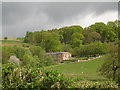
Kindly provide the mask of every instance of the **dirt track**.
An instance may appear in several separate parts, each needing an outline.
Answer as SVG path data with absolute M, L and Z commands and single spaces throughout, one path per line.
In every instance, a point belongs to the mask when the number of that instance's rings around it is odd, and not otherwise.
M 103 56 L 99 56 L 92 59 L 84 60 L 78 60 L 78 62 L 85 61 L 93 60 L 99 58 Z

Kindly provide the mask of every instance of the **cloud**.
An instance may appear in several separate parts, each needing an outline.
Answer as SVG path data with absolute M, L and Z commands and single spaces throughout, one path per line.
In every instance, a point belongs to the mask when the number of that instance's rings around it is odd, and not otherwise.
M 39 2 L 40 3 L 34 2 L 3 2 L 2 7 L 2 15 L 3 15 L 2 19 L 3 33 L 2 33 L 4 38 L 4 36 L 13 37 L 24 36 L 26 31 L 32 31 L 43 30 L 41 29 L 46 30 L 54 28 L 58 28 L 62 27 L 66 25 L 71 25 L 76 24 L 84 26 L 84 27 L 87 26 L 92 23 L 92 20 L 90 23 L 89 19 L 93 19 L 93 22 L 97 21 L 98 20 L 97 17 L 104 15 L 113 14 L 108 12 L 112 12 L 116 14 L 116 13 L 118 9 L 117 2 L 78 2 Z M 111 20 L 111 18 L 109 15 L 108 18 L 106 17 L 107 20 Z M 92 15 L 90 18 L 86 18 L 91 15 Z M 114 17 L 111 17 L 116 19 L 115 14 Z M 88 19 L 88 23 L 87 21 Z

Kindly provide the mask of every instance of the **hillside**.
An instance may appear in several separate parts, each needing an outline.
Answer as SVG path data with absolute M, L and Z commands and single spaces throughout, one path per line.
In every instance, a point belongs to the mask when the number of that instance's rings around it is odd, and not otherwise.
M 104 79 L 102 76 L 98 75 L 100 73 L 97 72 L 99 67 L 104 63 L 104 61 L 107 57 L 108 56 L 103 56 L 103 57 L 96 59 L 87 61 L 81 62 L 70 63 L 57 65 L 51 66 L 46 67 L 45 69 L 50 70 L 56 70 L 62 73 L 66 76 L 69 77 L 67 76 L 72 77 L 77 78 L 77 77 L 81 79 L 97 80 Z
M 0 45 L 3 46 L 17 46 L 21 47 L 29 45 L 30 47 L 30 44 L 24 43 L 22 41 L 18 40 L 7 39 L 9 40 L 0 40 L 0 42 L 2 42 Z

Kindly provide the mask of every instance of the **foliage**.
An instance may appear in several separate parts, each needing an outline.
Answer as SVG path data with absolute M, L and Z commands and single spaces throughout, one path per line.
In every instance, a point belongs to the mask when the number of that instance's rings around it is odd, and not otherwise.
M 8 63 L 8 60 L 11 55 L 14 55 L 13 51 L 14 53 L 15 51 L 15 47 L 13 48 L 14 47 L 4 46 L 2 48 L 2 62 L 3 64 Z
M 5 37 L 4 36 L 4 40 L 7 40 L 9 38 Z
M 32 43 L 34 42 L 33 37 L 33 33 L 31 32 L 26 32 L 26 37 L 24 38 L 24 42 L 27 43 L 27 42 Z
M 62 44 L 62 51 L 67 52 L 68 52 L 72 53 L 73 49 L 71 46 L 72 45 L 66 44 Z
M 85 88 L 90 89 L 100 89 L 98 88 L 103 89 L 114 89 L 112 88 L 117 89 L 118 88 L 118 84 L 112 81 L 105 81 L 101 82 L 99 81 L 95 82 L 89 81 L 81 81 L 79 82 L 74 82 L 73 86 L 78 88 L 87 89 Z
M 60 36 L 56 33 L 52 32 L 50 33 L 46 31 L 41 31 L 39 32 L 27 32 L 26 35 L 24 42 L 26 42 L 40 46 L 48 52 L 52 52 L 61 51 L 61 44 L 59 38 L 60 40 Z
M 108 22 L 107 25 L 101 22 L 97 23 L 96 23 L 88 27 L 92 30 L 95 31 L 101 35 L 101 40 L 102 42 L 109 41 L 107 42 L 112 41 L 116 40 L 114 39 L 117 38 L 118 33 L 117 35 L 117 33 L 118 29 L 117 31 L 117 26 L 116 22 Z
M 109 42 L 113 42 L 117 40 L 118 40 L 117 34 L 118 36 L 118 30 L 119 28 L 117 24 L 119 22 L 115 21 L 114 22 L 110 21 L 106 24 L 105 24 L 102 22 L 98 22 L 89 26 L 89 27 L 84 28 L 84 29 L 80 26 L 76 25 L 63 27 L 58 29 L 54 29 L 46 31 L 41 31 L 31 32 L 27 32 L 25 38 L 24 37 L 24 42 L 25 42 L 38 46 L 42 47 L 46 52 L 54 52 L 67 51 L 63 48 L 65 47 L 66 49 L 66 45 L 68 46 L 69 50 L 66 50 L 72 52 L 73 55 L 75 55 L 75 53 L 79 53 L 80 48 L 84 47 L 88 47 L 86 48 L 90 49 L 92 48 L 87 46 L 91 45 L 89 46 L 94 46 L 93 43 L 100 42 L 104 43 Z M 72 48 L 70 51 L 71 46 Z M 92 55 L 91 51 L 90 52 Z
M 20 37 L 16 39 L 22 42 L 24 41 L 24 37 Z
M 75 32 L 77 33 L 72 34 L 71 38 L 72 38 L 71 40 L 71 44 L 73 48 L 77 47 L 81 47 L 82 45 L 82 41 L 84 37 L 82 34 Z
M 115 82 L 109 81 L 99 82 L 101 81 L 96 82 L 88 81 L 74 81 L 64 77 L 62 74 L 56 71 L 46 70 L 48 71 L 44 70 L 44 71 L 40 69 L 36 68 L 24 67 L 19 67 L 13 64 L 9 63 L 8 64 L 4 64 L 2 70 L 3 71 L 2 76 L 2 83 L 3 83 L 2 85 L 3 89 L 15 88 L 16 89 L 22 89 L 26 88 L 30 89 L 35 88 L 35 89 L 48 88 L 48 89 L 53 88 L 57 89 L 57 88 L 61 89 L 70 88 L 83 88 L 81 89 L 90 88 L 118 88 L 118 86 Z
M 74 49 L 74 55 L 77 56 L 88 56 L 86 57 L 96 55 L 101 55 L 106 53 L 106 43 L 96 42 L 88 44 L 87 44 L 83 46 L 80 48 L 78 48 Z
M 2 77 L 3 87 L 4 89 L 15 88 L 17 89 L 22 88 L 22 89 L 27 88 L 34 88 L 38 89 L 43 88 L 67 88 L 71 86 L 71 80 L 70 80 L 66 78 L 63 78 L 65 77 L 61 74 L 55 71 L 43 71 L 37 68 L 33 68 L 27 67 L 29 68 L 25 67 L 26 68 L 22 67 L 18 67 L 13 64 L 9 63 L 4 65 L 3 64 L 2 72 L 3 70 Z
M 100 70 L 101 74 L 105 76 L 110 79 L 111 79 L 120 83 L 120 78 L 118 77 L 120 72 L 119 71 L 120 67 L 119 64 L 118 51 L 118 45 L 114 45 L 113 43 L 109 43 L 111 44 L 109 45 L 107 51 L 108 49 L 109 54 L 107 55 L 110 57 L 107 58 L 105 63 L 101 66 Z
M 118 78 L 118 70 L 119 72 L 118 63 L 118 56 L 116 52 L 115 54 L 109 55 L 109 58 L 105 60 L 107 61 L 102 65 L 100 70 L 101 74 L 105 76 L 110 79 L 117 81 L 118 80 L 117 76 Z
M 62 37 L 61 42 L 67 44 L 71 44 L 72 36 L 74 33 L 80 33 L 78 34 L 82 33 L 83 29 L 81 26 L 69 26 L 71 27 L 66 27 L 60 28 L 60 34 Z
M 4 64 L 8 63 L 8 59 L 9 61 L 10 56 L 15 56 L 20 59 L 21 62 L 22 60 L 22 64 L 20 65 L 26 66 L 24 65 L 35 67 L 39 67 L 47 65 L 56 64 L 52 61 L 55 60 L 51 57 L 46 55 L 45 50 L 38 46 L 31 46 L 28 48 L 13 46 L 3 46 L 2 51 L 2 63 Z
M 61 48 L 61 44 L 59 40 L 59 35 L 54 33 L 50 33 L 52 34 L 48 34 L 48 35 L 45 42 L 45 50 L 48 52 L 57 52 L 61 51 L 62 47 Z
M 83 41 L 84 44 L 93 42 L 100 41 L 101 37 L 102 36 L 98 33 L 89 29 L 85 28 L 83 32 L 83 34 L 85 37 Z

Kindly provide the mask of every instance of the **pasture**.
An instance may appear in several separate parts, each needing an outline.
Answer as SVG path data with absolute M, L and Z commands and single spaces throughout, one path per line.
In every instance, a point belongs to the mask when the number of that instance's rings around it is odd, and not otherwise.
M 93 81 L 101 80 L 105 80 L 105 78 L 99 74 L 98 69 L 99 71 L 99 68 L 104 62 L 107 57 L 108 56 L 103 56 L 103 57 L 92 60 L 79 62 L 68 63 L 56 65 L 45 67 L 46 70 L 56 70 L 62 73 L 67 77 L 76 79 L 76 78 L 80 79 L 84 79 L 85 81 L 85 79 Z
M 29 45 L 30 47 L 30 44 L 24 43 L 22 41 L 18 40 L 9 39 L 7 40 L 0 40 L 0 46 L 17 46 L 22 47 L 26 45 L 26 46 Z

